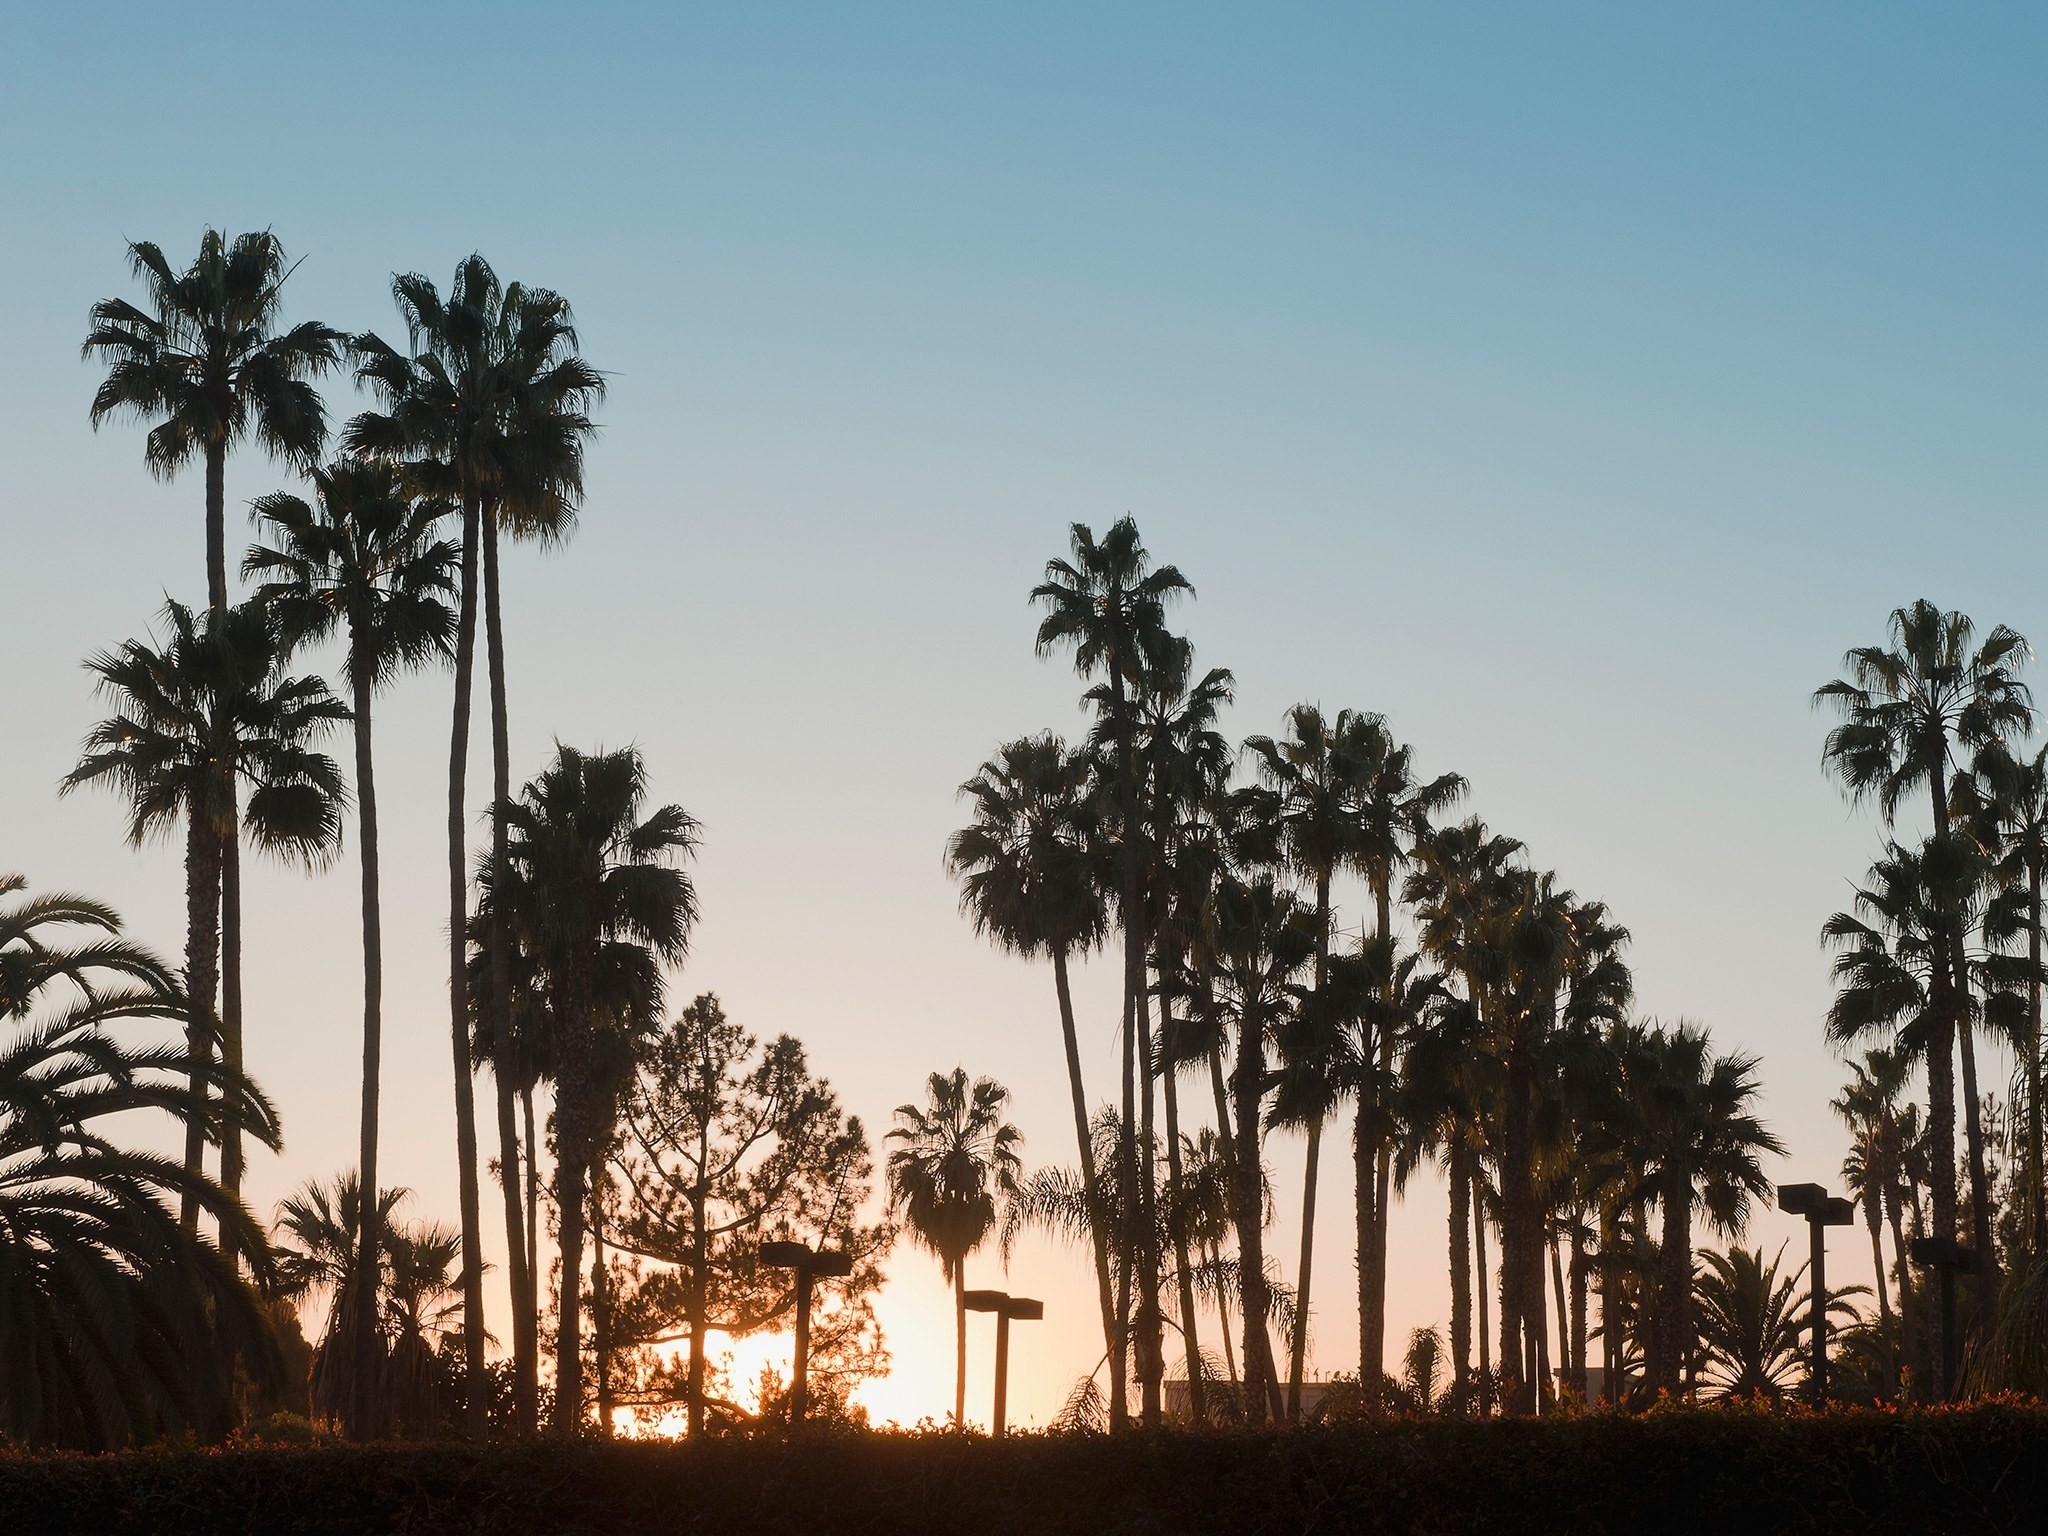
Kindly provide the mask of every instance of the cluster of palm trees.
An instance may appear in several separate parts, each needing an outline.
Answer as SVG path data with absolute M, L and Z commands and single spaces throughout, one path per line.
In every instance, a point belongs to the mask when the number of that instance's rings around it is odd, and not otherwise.
M 1032 597 L 1043 609 L 1039 653 L 1068 652 L 1088 687 L 1091 732 L 1078 747 L 1045 733 L 1005 744 L 963 788 L 974 815 L 947 847 L 966 913 L 1004 948 L 1052 961 L 1079 1165 L 1028 1180 L 1013 1212 L 1085 1239 L 1097 1279 L 1111 1424 L 1128 1423 L 1134 1384 L 1142 1423 L 1160 1422 L 1170 1331 L 1178 1333 L 1193 1413 L 1235 1412 L 1251 1423 L 1302 1416 L 1323 1131 L 1349 1105 L 1360 1352 L 1357 1395 L 1369 1408 L 1393 1401 L 1384 1359 L 1389 1215 L 1406 1177 L 1433 1158 L 1450 1179 L 1450 1406 L 1526 1411 L 1588 1381 L 1590 1339 L 1598 1337 L 1607 1391 L 1681 1389 L 1698 1359 L 1692 1315 L 1694 1217 L 1740 1231 L 1778 1143 L 1756 1117 L 1756 1060 L 1716 1053 L 1703 1029 L 1635 1021 L 1624 928 L 1475 817 L 1450 819 L 1467 786 L 1457 775 L 1424 776 L 1380 715 L 1304 704 L 1288 712 L 1285 733 L 1232 746 L 1218 728 L 1233 677 L 1195 666 L 1191 644 L 1167 625 L 1168 606 L 1193 590 L 1175 567 L 1153 564 L 1128 517 L 1099 537 L 1081 524 Z M 1097 1111 L 1085 1086 L 1069 965 L 1098 946 L 1119 943 L 1123 978 L 1117 1101 Z M 1267 1247 L 1266 1133 L 1278 1126 L 1305 1133 L 1300 1249 L 1290 1282 Z M 1362 923 L 1347 931 L 1335 892 L 1344 877 L 1363 886 Z M 1205 1312 L 1216 1316 L 1226 1351 L 1220 1373 L 1201 1346 Z M 1183 1101 L 1187 1086 L 1206 1083 L 1207 1110 Z M 1498 1238 L 1495 1284 L 1488 1284 L 1487 1233 Z M 1589 1290 L 1601 1300 L 1599 1327 L 1589 1327 Z
M 1842 676 L 1815 694 L 1840 720 L 1825 741 L 1824 762 L 1850 798 L 1878 810 L 1884 844 L 1848 909 L 1824 924 L 1837 987 L 1826 1030 L 1836 1044 L 1866 1047 L 1836 1105 L 1853 1138 L 1844 1173 L 1862 1208 L 1876 1266 L 1885 1375 L 1939 1398 L 1971 1386 L 2044 1385 L 2038 1373 L 2012 1381 L 2006 1339 L 2038 1311 L 2039 1257 L 2048 1226 L 2041 1095 L 2042 873 L 2048 862 L 2048 748 L 2025 749 L 2036 718 L 2022 671 L 2031 654 L 2023 637 L 2001 624 L 1980 636 L 1970 617 L 1922 600 L 1892 613 L 1885 643 L 1849 651 Z M 2004 1111 L 1979 1069 L 1980 1045 L 2003 1045 L 2015 1067 Z M 1926 1114 L 1904 1100 L 1915 1072 L 1925 1078 Z M 1889 1228 L 1894 1262 L 1884 1262 L 1883 1234 Z M 1964 1148 L 1956 1151 L 1959 1089 Z
M 695 912 L 694 890 L 673 862 L 694 846 L 695 822 L 673 805 L 645 815 L 646 770 L 635 752 L 583 755 L 567 749 L 517 798 L 511 785 L 499 550 L 504 539 L 555 541 L 569 534 L 582 498 L 584 453 L 604 381 L 582 356 L 568 303 L 554 292 L 501 281 L 481 256 L 462 261 L 446 294 L 417 273 L 393 279 L 404 343 L 281 318 L 282 290 L 293 269 L 274 235 L 209 232 L 182 271 L 151 243 L 129 247 L 144 298 L 95 304 L 84 354 L 108 366 L 90 415 L 145 420 L 147 466 L 164 477 L 204 465 L 207 601 L 202 610 L 168 602 L 160 636 L 124 643 L 88 663 L 111 707 L 63 787 L 108 784 L 124 795 L 133 842 L 183 833 L 187 892 L 187 954 L 178 992 L 186 1028 L 185 1154 L 174 1183 L 184 1240 L 196 1241 L 201 1212 L 239 1212 L 246 1136 L 275 1137 L 274 1120 L 252 1107 L 243 1069 L 241 850 L 246 846 L 316 869 L 339 851 L 352 786 L 324 742 L 343 723 L 352 727 L 363 956 L 361 1133 L 354 1197 L 330 1211 L 350 1229 L 358 1276 L 393 1273 L 378 1143 L 383 977 L 373 703 L 402 674 L 452 662 L 454 681 L 448 785 L 449 1017 L 460 1191 L 458 1318 L 465 1374 L 480 1382 L 486 1347 L 476 1088 L 479 1067 L 492 1067 L 511 1304 L 513 1428 L 533 1432 L 540 1408 L 537 1082 L 555 1083 L 555 1201 L 563 1251 L 556 1427 L 570 1433 L 580 1421 L 580 1226 L 600 1089 L 600 1034 L 615 1016 L 649 1017 L 660 1008 L 662 963 L 681 956 Z M 225 473 L 233 449 L 252 440 L 310 482 L 310 496 L 280 492 L 252 502 L 259 538 L 240 565 L 250 595 L 230 595 Z M 341 1418 L 358 1435 L 392 1421 L 382 1307 L 340 1306 L 348 1324 Z M 467 771 L 480 607 L 488 683 L 493 768 L 487 849 L 471 855 Z M 349 371 L 375 404 L 332 433 L 317 381 Z M 268 1264 L 263 1238 L 237 1215 L 218 1221 L 216 1249 L 232 1263 Z M 297 665 L 308 647 L 334 636 L 343 644 L 344 698 Z M 469 1428 L 485 1428 L 486 1393 L 463 1393 Z

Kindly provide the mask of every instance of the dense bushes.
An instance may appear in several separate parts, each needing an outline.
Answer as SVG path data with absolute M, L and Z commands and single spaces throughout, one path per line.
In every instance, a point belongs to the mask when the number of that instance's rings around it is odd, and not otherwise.
M 935 1531 L 954 1536 L 1097 1532 L 1390 1532 L 1649 1531 L 1836 1532 L 2032 1529 L 2048 1502 L 2048 1408 L 1994 1402 L 1953 1411 L 1807 1413 L 1693 1409 L 1532 1422 L 1412 1421 L 1288 1434 L 1017 1438 L 1000 1443 L 950 1436 L 828 1434 L 783 1440 L 502 1448 L 308 1446 L 68 1457 L 0 1456 L 0 1504 L 10 1533 L 494 1533 L 803 1533 L 807 1536 Z

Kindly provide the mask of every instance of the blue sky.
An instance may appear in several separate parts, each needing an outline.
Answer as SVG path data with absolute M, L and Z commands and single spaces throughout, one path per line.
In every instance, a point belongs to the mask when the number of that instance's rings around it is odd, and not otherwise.
M 2043 635 L 2047 16 L 2000 6 L 1038 6 L 47 7 L 0 12 L 0 532 L 8 663 L 0 687 L 0 864 L 111 898 L 166 951 L 179 943 L 176 857 L 124 849 L 110 801 L 52 794 L 94 712 L 77 661 L 201 590 L 199 482 L 152 483 L 133 427 L 87 428 L 92 372 L 76 358 L 88 304 L 126 288 L 124 237 L 188 254 L 204 224 L 273 228 L 296 255 L 290 313 L 389 332 L 394 269 L 445 277 L 470 250 L 575 302 L 588 353 L 613 379 L 582 530 L 557 554 L 517 553 L 508 568 L 515 772 L 537 769 L 552 742 L 642 745 L 661 791 L 703 818 L 705 922 L 680 988 L 717 990 L 756 1029 L 796 1031 L 871 1123 L 955 1061 L 1011 1083 L 1035 1158 L 1067 1157 L 1049 977 L 975 943 L 938 866 L 957 783 L 1004 737 L 1079 723 L 1071 675 L 1032 658 L 1026 591 L 1072 521 L 1129 513 L 1200 590 L 1183 617 L 1205 661 L 1237 671 L 1236 734 L 1269 731 L 1296 699 L 1385 711 L 1428 769 L 1465 772 L 1474 808 L 1630 926 L 1645 1011 L 1698 1018 L 1765 1061 L 1770 1113 L 1802 1177 L 1831 1175 L 1842 1147 L 1824 1104 L 1841 1073 L 1817 1034 L 1827 987 L 1816 932 L 1876 843 L 1820 775 L 1811 689 L 1898 604 L 1920 596 Z M 261 873 L 250 937 L 253 1062 L 286 1113 L 289 1155 L 254 1174 L 261 1200 L 350 1158 L 352 874 Z M 415 680 L 385 705 L 393 1167 L 436 1215 L 452 1212 L 435 848 L 446 680 Z M 1039 1417 L 1087 1363 L 1088 1290 L 1079 1257 L 1028 1247 L 1012 1276 L 1053 1303 L 1017 1396 Z M 942 1411 L 949 1370 L 934 1267 L 906 1253 L 884 1308 L 900 1364 L 892 1411 Z M 1443 1318 L 1441 1194 L 1418 1184 L 1396 1228 L 1396 1329 Z M 1350 1357 L 1342 1181 L 1328 1180 L 1315 1355 L 1332 1369 Z M 1084 979 L 1100 1082 L 1109 1082 L 1109 978 Z M 282 471 L 247 452 L 229 467 L 234 505 L 282 484 Z

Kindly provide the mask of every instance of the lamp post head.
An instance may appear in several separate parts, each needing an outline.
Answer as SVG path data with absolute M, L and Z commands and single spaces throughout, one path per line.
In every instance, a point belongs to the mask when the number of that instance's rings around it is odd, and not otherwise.
M 853 1265 L 852 1256 L 841 1250 L 822 1250 L 815 1253 L 809 1266 L 813 1274 L 822 1277 L 840 1278 L 851 1275 Z
M 1003 1315 L 1012 1320 L 1042 1320 L 1044 1312 L 1043 1301 L 1027 1298 L 1011 1297 L 1003 1310 Z
M 1829 1197 L 1824 1187 L 1816 1183 L 1799 1183 L 1778 1186 L 1779 1207 L 1783 1212 L 1811 1219 L 1823 1209 Z
M 1849 1199 L 1841 1197 L 1830 1197 L 1823 1203 L 1818 1220 L 1824 1226 L 1843 1226 L 1852 1225 L 1856 1218 L 1856 1206 Z
M 965 1309 L 971 1311 L 1001 1313 L 1010 1299 L 1007 1293 L 999 1290 L 968 1290 L 963 1293 L 962 1302 Z
M 811 1250 L 801 1242 L 779 1240 L 763 1242 L 759 1249 L 759 1258 L 762 1263 L 771 1267 L 801 1269 L 807 1267 L 813 1256 Z

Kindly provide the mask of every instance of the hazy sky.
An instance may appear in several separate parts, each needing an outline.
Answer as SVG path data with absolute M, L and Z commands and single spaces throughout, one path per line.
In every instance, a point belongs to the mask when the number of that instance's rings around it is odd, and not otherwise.
M 152 482 L 136 427 L 87 428 L 94 373 L 76 354 L 92 300 L 129 291 L 122 240 L 148 237 L 188 260 L 203 226 L 271 227 L 297 256 L 288 314 L 393 334 L 392 271 L 447 275 L 474 248 L 509 276 L 565 291 L 611 387 L 581 530 L 558 554 L 515 553 L 507 583 L 514 774 L 536 771 L 553 742 L 643 748 L 658 789 L 703 819 L 703 923 L 678 994 L 714 989 L 756 1031 L 794 1031 L 871 1125 L 956 1062 L 1011 1084 L 1034 1162 L 1072 1159 L 1050 974 L 991 954 L 959 918 L 939 859 L 960 782 L 1002 738 L 1082 725 L 1068 668 L 1033 660 L 1027 591 L 1075 518 L 1102 525 L 1127 511 L 1200 590 L 1181 618 L 1205 662 L 1236 670 L 1235 735 L 1271 731 L 1298 699 L 1384 711 L 1428 772 L 1463 771 L 1475 809 L 1628 924 L 1642 1008 L 1761 1054 L 1786 1176 L 1834 1179 L 1844 1143 L 1825 1106 L 1842 1073 L 1818 1034 L 1827 981 L 1816 933 L 1876 844 L 1820 774 L 1811 689 L 1916 596 L 2044 634 L 2048 14 L 2023 6 L 1062 6 L 0 6 L 0 613 L 0 867 L 111 899 L 167 954 L 182 943 L 177 851 L 126 849 L 111 796 L 54 796 L 96 711 L 79 658 L 146 629 L 165 595 L 203 599 L 200 476 Z M 380 707 L 388 956 L 386 1166 L 432 1215 L 454 1214 L 442 929 L 446 676 L 408 681 Z M 353 1160 L 359 1005 L 353 856 L 325 878 L 249 871 L 250 1062 L 285 1115 L 288 1151 L 251 1172 L 258 1205 Z M 1027 1243 L 1009 1279 L 1049 1304 L 1015 1359 L 1022 1417 L 1042 1420 L 1093 1358 L 1092 1291 L 1080 1254 Z M 905 1248 L 882 1304 L 898 1375 L 870 1400 L 908 1419 L 947 1409 L 952 1340 L 935 1264 Z M 1390 1341 L 1447 1315 L 1442 1192 L 1419 1182 L 1395 1223 Z M 1325 1178 L 1313 1357 L 1326 1370 L 1356 1362 L 1342 1159 Z M 1100 965 L 1081 987 L 1094 1084 L 1110 1087 L 1113 980 Z M 1276 1138 L 1281 1254 L 1293 1254 L 1300 1143 Z M 285 476 L 249 451 L 229 465 L 230 519 Z M 989 1342 L 977 1333 L 974 1402 L 985 1404 Z M 1752 1234 L 1775 1247 L 1793 1228 L 1772 1214 Z

